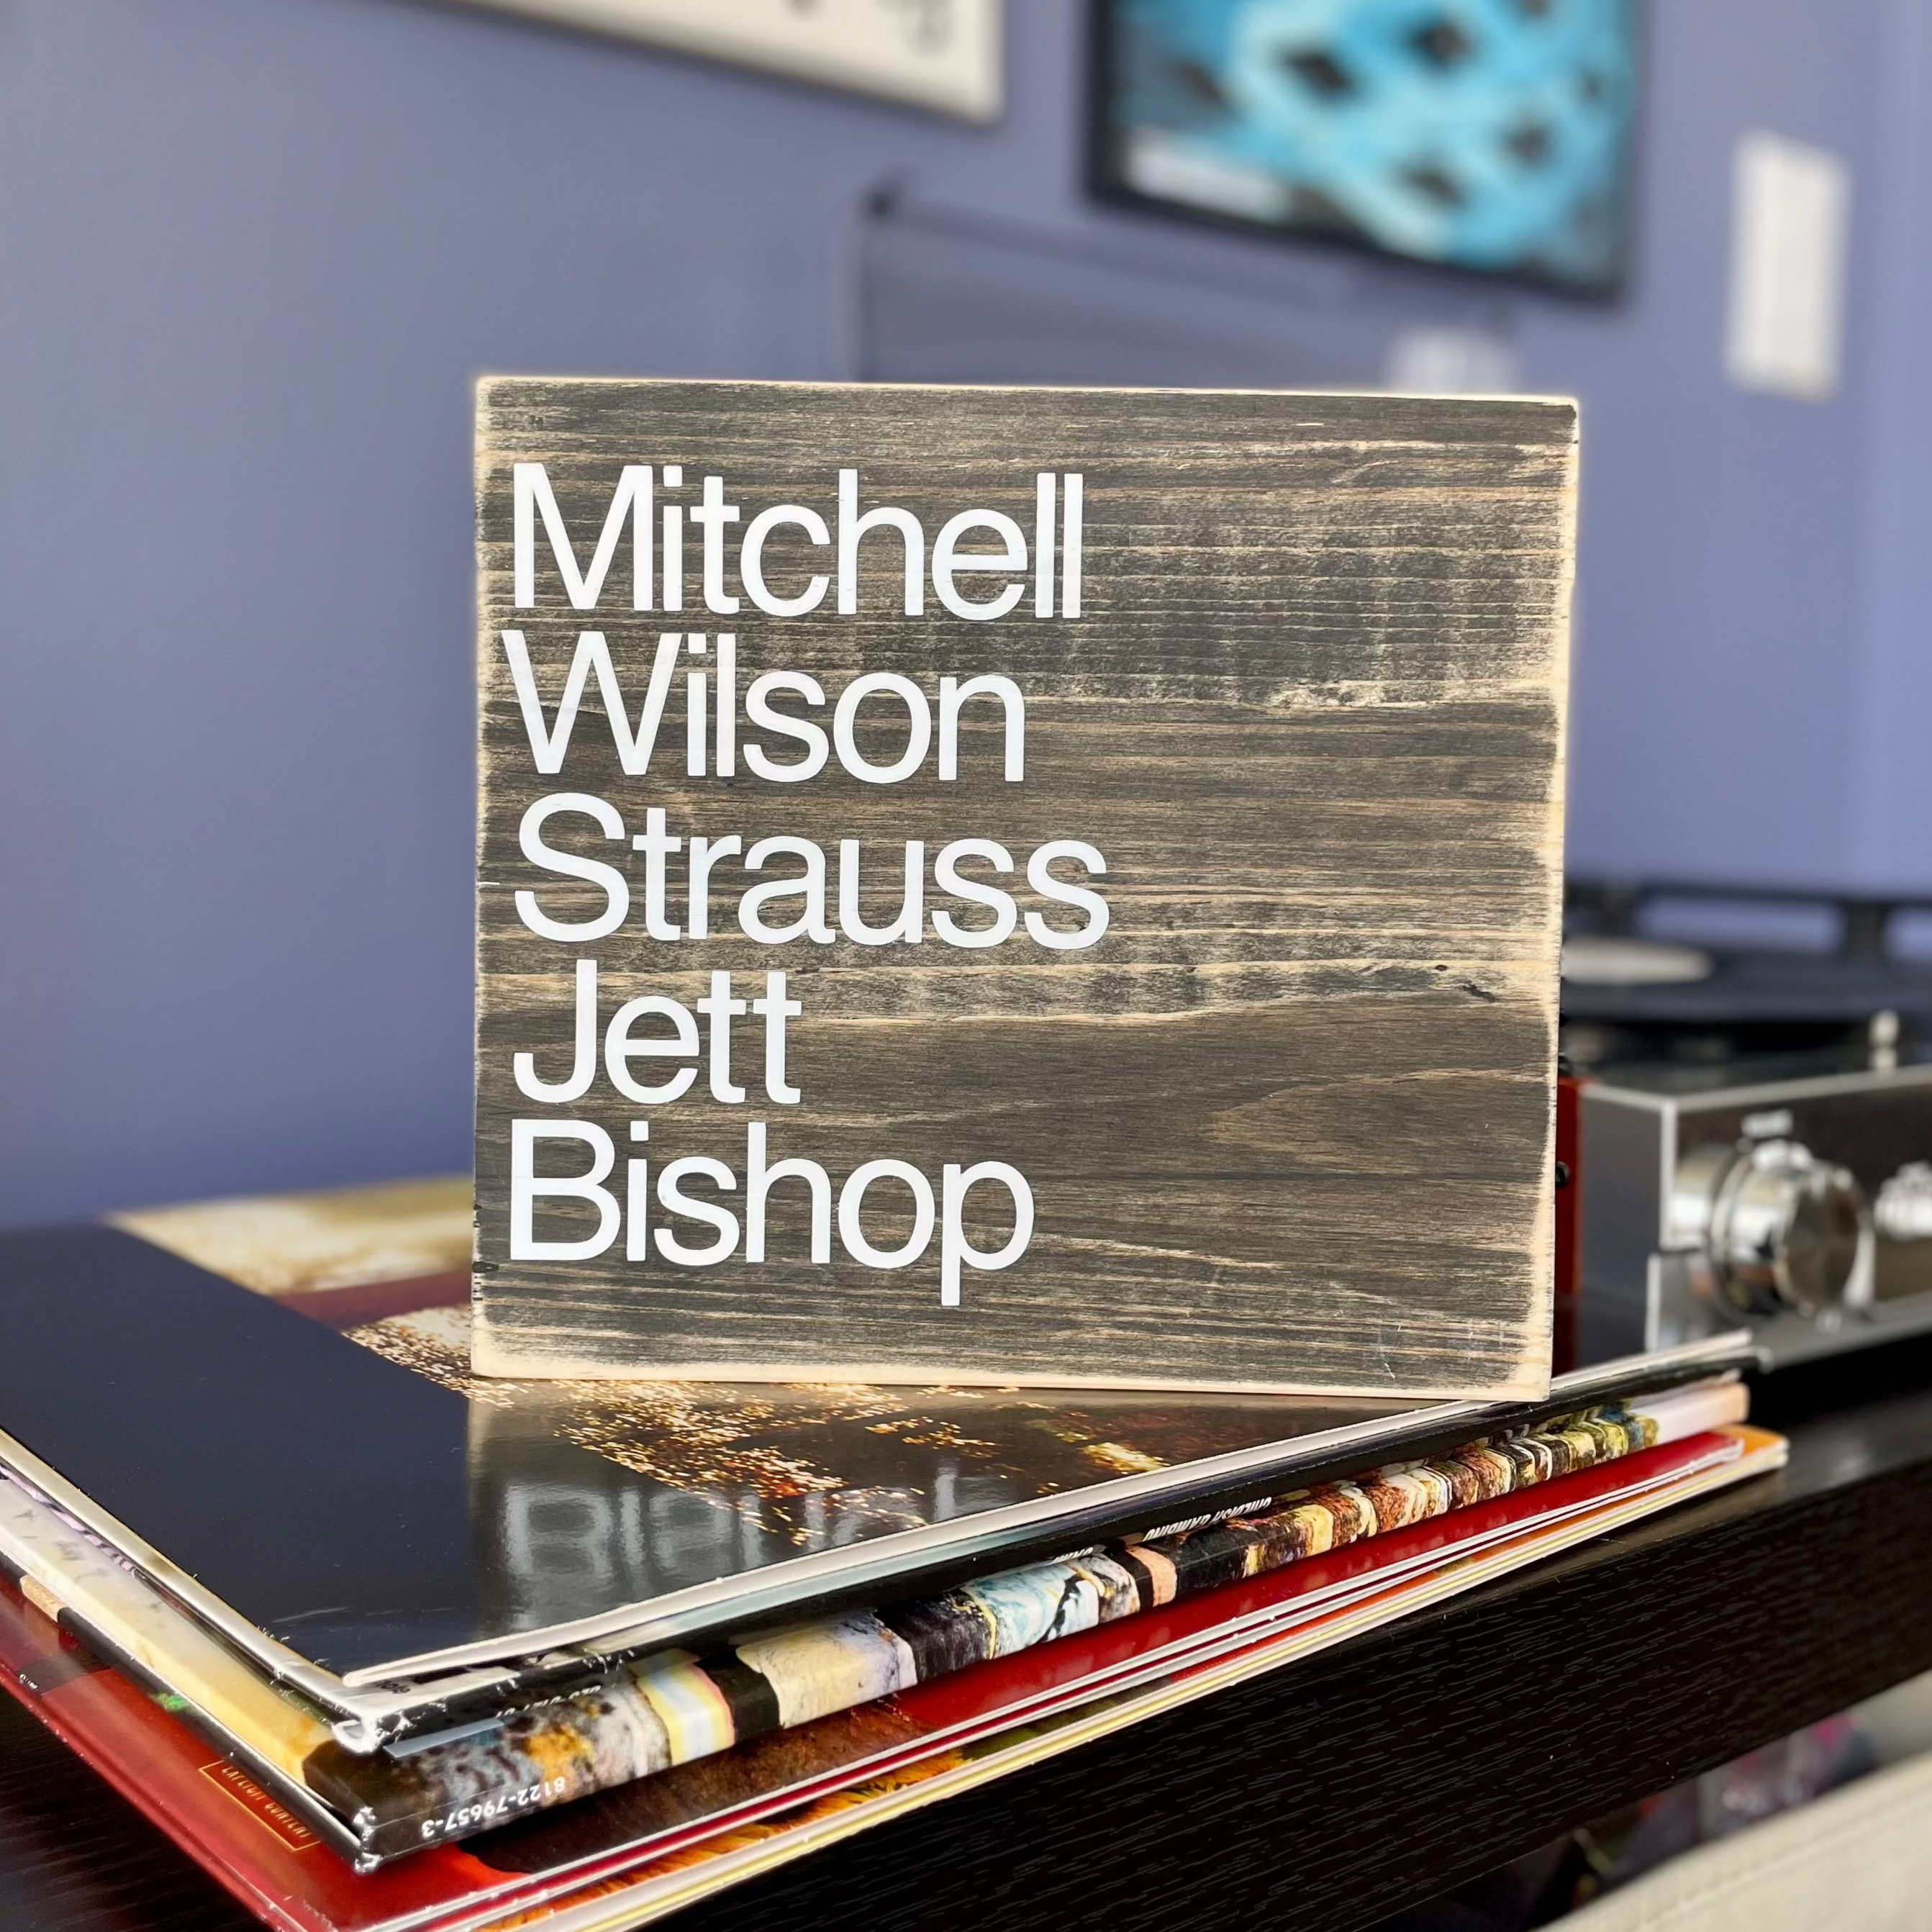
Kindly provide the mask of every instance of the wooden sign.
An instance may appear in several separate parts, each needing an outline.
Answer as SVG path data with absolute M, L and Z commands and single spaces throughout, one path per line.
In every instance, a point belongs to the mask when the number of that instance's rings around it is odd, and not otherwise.
M 1002 109 L 1002 0 L 470 0 L 471 3 L 758 68 L 811 82 L 876 95 L 972 121 L 992 121 Z
M 492 1374 L 1144 1385 L 1530 1397 L 1547 1384 L 1563 716 L 1576 461 L 1574 407 L 1557 400 L 502 380 L 482 386 L 479 422 L 482 788 L 478 903 L 476 1366 Z

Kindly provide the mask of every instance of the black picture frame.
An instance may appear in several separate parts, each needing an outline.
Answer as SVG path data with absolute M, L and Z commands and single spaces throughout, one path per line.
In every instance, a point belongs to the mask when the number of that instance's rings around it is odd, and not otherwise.
M 1367 236 L 1320 226 L 1263 220 L 1206 205 L 1150 194 L 1132 184 L 1120 158 L 1123 130 L 1114 113 L 1120 46 L 1119 16 L 1128 0 L 1087 0 L 1084 169 L 1087 194 L 1102 206 L 1198 228 L 1342 254 L 1477 289 L 1532 292 L 1594 308 L 1618 305 L 1633 292 L 1640 213 L 1640 184 L 1648 98 L 1648 22 L 1646 0 L 1628 0 L 1634 98 L 1627 124 L 1618 242 L 1609 269 L 1600 280 L 1587 284 L 1520 268 L 1490 269 L 1393 248 Z

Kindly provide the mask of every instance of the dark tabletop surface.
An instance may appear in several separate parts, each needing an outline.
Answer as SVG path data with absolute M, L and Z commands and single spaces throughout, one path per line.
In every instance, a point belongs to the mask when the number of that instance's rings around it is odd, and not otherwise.
M 1758 1391 L 1757 1418 L 1792 1436 L 1789 1470 L 1656 1519 L 1394 1627 L 882 1828 L 692 1909 L 673 1922 L 684 1932 L 866 1925 L 868 1932 L 926 1932 L 938 1913 L 985 1932 L 1088 1924 L 1166 1932 L 1210 1898 L 1216 1919 L 1351 1932 L 1538 1845 L 1569 1827 L 1811 1722 L 1932 1664 L 1932 1344 L 1916 1343 L 1786 1375 Z M 0 1698 L 0 1924 L 8 1932 L 237 1932 L 255 1923 L 10 1701 Z

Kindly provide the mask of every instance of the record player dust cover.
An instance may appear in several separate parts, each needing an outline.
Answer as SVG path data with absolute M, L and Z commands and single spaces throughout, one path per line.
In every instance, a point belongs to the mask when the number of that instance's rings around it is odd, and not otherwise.
M 1563 400 L 497 378 L 478 392 L 480 732 L 476 1366 L 494 1375 L 1231 1388 L 1395 1395 L 1538 1396 L 1547 1387 L 1564 712 L 1575 497 L 1576 410 Z

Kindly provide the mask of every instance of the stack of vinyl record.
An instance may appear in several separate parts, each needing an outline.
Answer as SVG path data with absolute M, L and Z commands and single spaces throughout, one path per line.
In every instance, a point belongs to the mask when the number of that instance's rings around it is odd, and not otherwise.
M 1560 1378 L 1548 1402 L 1514 1407 L 1106 1392 L 481 1381 L 468 1367 L 466 1182 L 204 1204 L 0 1240 L 0 1682 L 267 1922 L 304 1932 L 436 1932 L 539 1922 L 557 1932 L 614 1932 L 855 1832 L 1327 1646 L 1658 1510 L 1778 1465 L 1784 1444 L 1747 1425 L 1739 1346 L 1725 1342 Z

